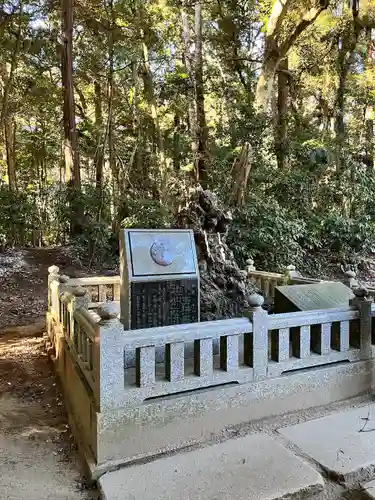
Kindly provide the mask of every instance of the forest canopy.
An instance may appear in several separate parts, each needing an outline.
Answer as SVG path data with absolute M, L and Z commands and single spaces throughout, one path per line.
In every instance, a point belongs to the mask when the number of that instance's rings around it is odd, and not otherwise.
M 267 269 L 279 269 L 292 262 L 302 264 L 306 255 L 335 254 L 340 260 L 375 248 L 374 119 L 375 77 L 374 60 L 375 0 L 60 0 L 14 0 L 0 3 L 0 247 L 73 245 L 78 255 L 88 255 L 90 259 L 105 259 L 112 249 L 120 227 L 166 227 L 174 224 L 177 212 L 189 190 L 199 185 L 214 191 L 234 215 L 228 238 L 240 263 L 250 256 Z

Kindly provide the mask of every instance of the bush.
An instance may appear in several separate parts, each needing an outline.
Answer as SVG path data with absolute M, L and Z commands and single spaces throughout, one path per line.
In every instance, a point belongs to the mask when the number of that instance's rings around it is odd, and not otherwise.
M 239 262 L 243 267 L 247 258 L 252 257 L 260 268 L 274 271 L 281 270 L 291 263 L 299 264 L 305 253 L 300 244 L 300 239 L 306 235 L 306 224 L 286 209 L 282 207 L 274 200 L 266 200 L 251 196 L 245 210 L 235 214 L 234 220 L 228 236 L 228 242 L 232 248 Z

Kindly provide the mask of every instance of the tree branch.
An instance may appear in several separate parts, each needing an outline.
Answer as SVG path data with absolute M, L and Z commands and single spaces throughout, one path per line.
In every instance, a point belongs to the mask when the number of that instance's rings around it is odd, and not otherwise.
M 292 0 L 276 0 L 273 6 L 270 17 L 268 22 L 266 35 L 266 39 L 273 39 L 274 42 L 279 35 L 281 30 L 282 23 L 288 11 L 288 8 Z
M 294 30 L 287 39 L 283 42 L 279 48 L 279 53 L 281 59 L 286 55 L 297 39 L 307 27 L 314 23 L 314 22 L 323 10 L 325 10 L 329 7 L 330 0 L 320 0 L 319 5 L 312 8 L 304 15 L 296 26 Z

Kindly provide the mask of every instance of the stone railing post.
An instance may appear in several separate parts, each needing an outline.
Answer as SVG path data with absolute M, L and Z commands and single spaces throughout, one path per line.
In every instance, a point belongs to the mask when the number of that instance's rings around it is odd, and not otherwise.
M 59 267 L 58 267 L 54 265 L 48 268 L 48 311 L 50 312 L 52 307 L 53 297 L 52 298 L 53 293 L 51 288 L 51 284 L 54 282 L 58 282 L 59 278 Z M 56 287 L 56 292 L 54 293 L 58 294 L 58 291 Z M 56 300 L 55 305 L 57 302 Z
M 250 308 L 246 315 L 248 316 L 252 323 L 253 327 L 253 331 L 252 336 L 246 336 L 244 349 L 245 363 L 253 367 L 254 380 L 258 380 L 266 378 L 267 374 L 268 358 L 268 313 L 261 307 L 264 303 L 264 297 L 258 294 L 254 294 L 250 296 L 249 301 Z
M 295 278 L 300 277 L 299 273 L 296 270 L 296 266 L 292 264 L 291 264 L 286 267 L 285 273 L 288 279 L 288 282 Z
M 342 282 L 347 286 L 350 288 L 357 288 L 359 287 L 359 283 L 357 279 L 356 280 L 356 275 L 355 271 L 351 270 L 348 270 L 344 272 L 344 278 Z
M 119 311 L 117 305 L 110 302 L 98 306 L 97 313 L 101 319 L 97 326 L 98 329 L 96 343 L 96 347 L 94 351 L 94 367 L 100 367 L 100 373 L 95 374 L 99 381 L 100 391 L 100 408 L 106 407 L 109 408 L 117 406 L 117 400 L 121 398 L 124 388 L 124 327 L 119 319 Z
M 372 344 L 371 340 L 372 332 L 372 325 L 371 306 L 373 302 L 372 298 L 368 297 L 368 290 L 365 288 L 354 288 L 353 291 L 355 298 L 350 300 L 350 305 L 358 308 L 360 315 L 360 329 L 359 333 L 360 341 L 360 357 L 362 360 L 371 359 L 372 355 Z
M 246 268 L 247 274 L 250 274 L 251 272 L 256 270 L 255 266 L 254 265 L 254 260 L 250 258 L 246 260 Z
M 74 294 L 73 307 L 73 311 L 78 308 L 81 307 L 88 309 L 89 302 L 89 298 L 88 291 L 84 287 L 78 286 L 71 289 L 73 296 Z

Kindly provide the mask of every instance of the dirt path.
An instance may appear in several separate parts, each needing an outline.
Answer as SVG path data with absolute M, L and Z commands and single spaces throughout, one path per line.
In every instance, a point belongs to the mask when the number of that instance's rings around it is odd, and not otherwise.
M 43 318 L 46 308 L 46 283 L 48 266 L 57 262 L 66 271 L 70 266 L 71 275 L 85 275 L 85 270 L 75 269 L 58 250 L 41 250 L 29 252 L 16 252 L 0 257 L 0 473 L 0 500 L 93 500 L 98 498 L 97 492 L 87 488 L 82 478 L 77 457 L 75 445 L 71 436 L 62 400 L 44 346 L 43 338 L 21 338 L 13 334 L 1 335 L 1 327 L 29 324 Z

